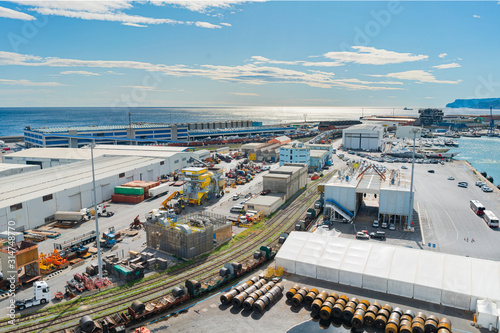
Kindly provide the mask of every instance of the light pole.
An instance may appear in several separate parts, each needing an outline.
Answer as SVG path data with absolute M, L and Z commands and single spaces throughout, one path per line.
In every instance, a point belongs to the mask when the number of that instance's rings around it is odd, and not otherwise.
M 103 279 L 102 272 L 102 260 L 101 256 L 100 237 L 98 221 L 97 199 L 96 195 L 95 174 L 94 164 L 93 151 L 93 147 L 95 143 L 95 141 L 91 143 L 91 153 L 92 175 L 93 180 L 94 202 L 94 214 L 95 218 L 96 236 L 97 249 L 98 259 L 98 271 L 99 279 Z
M 413 133 L 413 143 L 412 164 L 411 178 L 410 191 L 410 208 L 407 223 L 406 229 L 409 229 L 412 221 L 413 219 L 414 196 L 413 190 L 414 174 L 415 154 L 415 149 L 416 133 L 420 131 L 418 128 L 414 128 L 410 131 Z

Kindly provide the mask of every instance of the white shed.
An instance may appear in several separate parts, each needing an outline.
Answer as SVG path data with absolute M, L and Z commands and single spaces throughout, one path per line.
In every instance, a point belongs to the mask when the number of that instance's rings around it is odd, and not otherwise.
M 380 149 L 382 144 L 383 132 L 383 127 L 376 125 L 363 124 L 359 125 L 353 126 L 343 130 L 342 137 L 342 143 L 345 149 L 360 149 L 365 150 L 376 151 Z

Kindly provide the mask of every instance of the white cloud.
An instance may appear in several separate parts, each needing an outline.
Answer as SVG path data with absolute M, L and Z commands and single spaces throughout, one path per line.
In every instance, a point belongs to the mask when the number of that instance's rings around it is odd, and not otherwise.
M 229 23 L 222 22 L 221 24 L 220 22 L 220 25 L 227 26 L 227 27 L 231 27 L 232 25 Z
M 457 68 L 461 67 L 461 65 L 457 63 L 451 63 L 447 64 L 444 64 L 440 65 L 432 66 L 433 68 L 442 69 Z
M 0 84 L 10 85 L 31 86 L 64 86 L 64 85 L 57 82 L 35 82 L 27 80 L 21 79 L 17 80 L 5 79 L 0 79 Z
M 394 73 L 390 73 L 382 75 L 368 75 L 374 77 L 385 77 L 403 80 L 410 80 L 415 81 L 418 83 L 430 83 L 453 84 L 457 84 L 463 81 L 461 80 L 452 81 L 446 80 L 438 80 L 430 73 L 426 71 L 422 70 L 412 70 L 410 71 L 398 72 Z
M 60 9 L 56 9 L 44 7 L 36 7 L 31 9 L 43 15 L 48 15 L 61 16 L 71 18 L 76 18 L 86 20 L 92 20 L 116 22 L 139 24 L 182 24 L 183 22 L 170 19 L 163 19 L 144 17 L 142 16 L 130 15 L 120 12 L 101 12 L 79 11 Z
M 474 18 L 478 18 L 479 20 L 480 16 L 475 14 L 473 16 Z
M 330 67 L 341 66 L 344 64 L 337 62 L 322 62 L 296 61 L 291 61 L 273 60 L 260 56 L 252 56 L 250 60 L 255 64 L 275 64 L 296 65 L 300 65 L 310 67 Z
M 45 94 L 54 92 L 53 90 L 45 89 L 0 89 L 0 95 L 5 95 L 9 96 L 16 95 L 25 95 L 23 96 L 34 94 Z
M 358 51 L 354 52 L 329 52 L 324 54 L 325 57 L 341 63 L 346 63 L 367 64 L 374 65 L 397 64 L 407 62 L 411 62 L 423 60 L 429 57 L 426 55 L 416 55 L 409 53 L 401 53 L 379 49 L 373 47 L 359 46 L 353 46 L 352 48 Z
M 75 75 L 92 76 L 99 76 L 100 74 L 98 73 L 86 71 L 62 71 L 64 72 L 60 72 L 60 74 L 65 75 Z
M 120 86 L 123 88 L 129 88 L 139 90 L 141 90 L 153 92 L 177 92 L 184 91 L 178 89 L 168 90 L 158 89 L 152 86 L 136 86 L 130 85 L 132 86 Z
M 198 22 L 195 22 L 195 26 L 204 28 L 213 29 L 219 29 L 223 27 L 219 25 L 215 25 L 207 22 L 196 21 Z
M 447 56 L 447 53 L 442 53 L 438 55 L 438 57 L 443 58 Z
M 18 0 L 12 2 L 27 6 L 29 11 L 34 11 L 43 15 L 49 15 L 86 20 L 92 20 L 114 22 L 118 22 L 124 25 L 136 27 L 146 27 L 147 25 L 166 24 L 185 24 L 185 22 L 166 18 L 156 18 L 125 14 L 123 10 L 133 9 L 132 1 L 125 0 L 103 1 L 28 1 Z M 221 28 L 221 26 L 204 22 L 197 22 L 194 26 L 205 28 Z
M 122 73 L 115 72 L 110 70 L 111 71 L 106 71 L 105 74 L 116 75 L 125 75 Z
M 161 73 L 165 75 L 177 77 L 203 77 L 218 81 L 236 83 L 242 83 L 258 85 L 272 83 L 290 83 L 303 84 L 313 87 L 329 88 L 334 87 L 340 87 L 353 90 L 399 90 L 403 88 L 379 86 L 377 82 L 356 82 L 343 79 L 334 80 L 334 73 L 314 70 L 302 71 L 293 70 L 270 66 L 258 66 L 254 63 L 237 66 L 201 65 L 197 66 L 156 64 L 134 61 L 87 60 L 71 59 L 66 59 L 51 57 L 44 58 L 8 52 L 0 52 L 0 65 L 13 65 L 37 67 L 78 67 L 116 69 L 133 69 Z
M 6 8 L 2 7 L 0 7 L 0 17 L 7 18 L 22 20 L 27 21 L 36 20 L 36 18 L 35 17 L 21 12 Z
M 149 27 L 146 25 L 138 24 L 134 23 L 126 22 L 127 23 L 122 23 L 122 25 L 130 26 L 135 27 L 142 27 L 140 28 Z
M 423 97 L 426 99 L 434 99 L 437 97 Z
M 263 2 L 267 0 L 150 0 L 151 3 L 158 5 L 166 5 L 164 4 L 176 5 L 187 9 L 193 11 L 201 12 L 205 12 L 210 9 L 216 8 L 220 8 L 229 9 L 234 5 L 252 2 Z
M 259 94 L 255 93 L 239 92 L 233 92 L 230 94 L 241 96 L 260 96 Z

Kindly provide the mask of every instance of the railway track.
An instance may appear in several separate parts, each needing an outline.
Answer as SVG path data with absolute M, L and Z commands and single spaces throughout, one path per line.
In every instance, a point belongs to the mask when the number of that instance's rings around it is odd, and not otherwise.
M 73 322 L 79 320 L 83 315 L 88 315 L 96 319 L 124 311 L 124 308 L 139 298 L 143 300 L 151 300 L 156 293 L 168 291 L 172 288 L 188 279 L 194 279 L 201 276 L 209 277 L 215 276 L 219 273 L 208 274 L 221 267 L 224 263 L 244 259 L 251 256 L 242 257 L 250 252 L 250 256 L 257 246 L 264 245 L 277 244 L 277 236 L 269 241 L 270 236 L 291 230 L 298 217 L 304 215 L 311 202 L 317 195 L 315 186 L 319 181 L 323 182 L 331 177 L 332 173 L 311 184 L 307 190 L 303 193 L 276 216 L 265 222 L 266 227 L 263 232 L 254 233 L 248 236 L 244 244 L 236 250 L 229 249 L 217 255 L 196 262 L 176 272 L 175 277 L 162 275 L 155 278 L 135 284 L 131 289 L 125 292 L 130 294 L 136 291 L 140 294 L 128 295 L 120 299 L 112 300 L 124 292 L 120 290 L 100 296 L 92 297 L 92 304 L 85 309 L 76 313 L 64 315 L 64 310 L 70 309 L 71 305 L 62 309 L 61 314 L 50 318 L 44 313 L 31 315 L 17 320 L 14 328 L 6 322 L 0 323 L 0 331 L 5 332 L 58 332 L 78 326 Z M 103 311 L 103 306 L 113 304 L 113 308 L 120 308 L 116 311 L 108 313 L 98 313 Z M 140 289 L 156 283 L 160 284 L 144 291 Z M 193 266 L 198 268 L 193 270 Z

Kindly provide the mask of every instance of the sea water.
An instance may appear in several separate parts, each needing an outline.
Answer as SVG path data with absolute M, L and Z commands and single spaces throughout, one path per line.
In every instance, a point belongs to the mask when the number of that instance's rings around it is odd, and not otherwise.
M 477 138 L 463 137 L 455 140 L 459 143 L 459 147 L 452 148 L 449 152 L 456 152 L 460 153 L 454 159 L 466 160 L 476 169 L 480 172 L 485 171 L 487 175 L 493 177 L 495 186 L 496 185 L 500 184 L 500 138 L 496 137 L 481 137 Z

